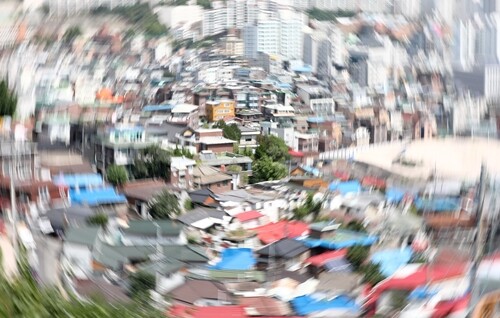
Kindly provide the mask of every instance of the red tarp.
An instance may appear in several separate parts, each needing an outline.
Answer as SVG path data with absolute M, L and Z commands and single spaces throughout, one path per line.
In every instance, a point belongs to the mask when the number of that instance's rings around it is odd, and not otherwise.
M 172 317 L 181 318 L 219 318 L 223 317 L 240 318 L 248 318 L 245 312 L 244 307 L 240 306 L 219 306 L 199 307 L 195 307 L 179 305 L 175 305 L 170 309 L 169 313 Z
M 335 178 L 340 180 L 341 181 L 348 181 L 350 178 L 350 174 L 347 172 L 337 171 L 333 173 Z
M 380 296 L 387 290 L 406 290 L 411 291 L 418 287 L 429 283 L 441 281 L 465 275 L 467 268 L 467 264 L 465 263 L 457 264 L 435 265 L 428 266 L 422 265 L 414 271 L 405 276 L 397 275 L 397 273 L 378 284 L 370 291 L 364 306 L 368 308 L 375 305 Z
M 361 182 L 362 186 L 367 187 L 374 187 L 379 189 L 383 189 L 386 188 L 386 184 L 385 180 L 379 178 L 373 177 L 364 177 Z
M 234 216 L 241 222 L 244 222 L 252 220 L 257 219 L 263 216 L 261 213 L 255 210 L 251 210 L 253 211 L 248 211 L 240 213 Z
M 280 240 L 284 238 L 295 238 L 309 233 L 309 227 L 306 223 L 298 221 L 280 221 L 276 223 L 272 223 L 251 229 L 257 233 L 259 239 L 265 244 L 269 244 Z
M 347 249 L 341 249 L 339 250 L 331 251 L 316 255 L 308 258 L 305 263 L 308 264 L 319 267 L 323 266 L 329 261 L 333 259 L 345 257 L 347 253 Z
M 295 157 L 303 157 L 304 155 L 304 153 L 299 151 L 289 150 L 288 152 L 290 156 Z

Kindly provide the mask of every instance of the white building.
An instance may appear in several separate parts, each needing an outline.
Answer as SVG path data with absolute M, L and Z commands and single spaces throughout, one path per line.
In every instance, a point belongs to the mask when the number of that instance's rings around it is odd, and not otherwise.
M 226 2 L 227 10 L 227 28 L 234 28 L 241 29 L 248 25 L 252 25 L 256 23 L 258 14 L 258 9 L 257 4 L 255 0 L 229 0 Z
M 469 94 L 459 98 L 455 101 L 452 109 L 453 115 L 453 133 L 455 134 L 467 131 L 472 131 L 479 126 L 487 111 L 487 104 L 485 98 L 473 98 Z
M 112 9 L 116 7 L 123 6 L 132 6 L 137 4 L 137 0 L 51 0 L 46 2 L 49 6 L 50 12 L 51 14 L 67 16 L 77 14 L 81 12 L 88 12 L 94 9 L 101 7 L 106 7 Z
M 157 9 L 156 12 L 161 23 L 169 27 L 174 38 L 181 40 L 188 39 L 197 40 L 197 34 L 194 30 L 199 28 L 195 27 L 202 22 L 204 14 L 202 7 L 197 5 L 186 5 L 184 6 L 166 7 L 162 6 Z
M 394 2 L 395 9 L 394 7 L 395 12 L 404 16 L 411 19 L 416 19 L 420 16 L 422 4 L 420 0 L 400 0 L 396 1 L 392 1 Z
M 360 10 L 364 12 L 383 13 L 388 12 L 392 9 L 387 0 L 365 0 L 361 1 L 345 0 L 311 0 L 310 7 L 315 7 L 319 9 L 328 10 L 338 10 L 355 11 Z
M 211 36 L 214 35 L 219 34 L 225 31 L 227 27 L 227 8 L 222 5 L 223 4 L 216 3 L 212 9 L 206 10 L 203 13 L 202 31 L 203 37 Z
M 278 12 L 270 11 L 261 11 L 259 15 L 257 24 L 255 26 L 249 25 L 244 27 L 243 31 L 243 35 L 245 47 L 245 56 L 255 58 L 258 52 L 262 52 L 268 54 L 275 54 L 280 55 L 288 59 L 302 59 L 303 50 L 302 46 L 303 42 L 303 35 L 302 30 L 306 19 L 303 13 L 296 12 L 291 10 L 279 10 Z

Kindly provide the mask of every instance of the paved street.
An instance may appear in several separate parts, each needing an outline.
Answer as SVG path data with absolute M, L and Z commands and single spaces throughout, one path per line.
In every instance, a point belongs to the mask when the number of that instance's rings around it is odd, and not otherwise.
M 0 235 L 0 248 L 2 255 L 2 262 L 3 270 L 7 277 L 11 277 L 13 275 L 17 272 L 17 264 L 14 249 L 9 240 L 6 236 Z
M 56 238 L 49 237 L 39 233 L 33 233 L 36 243 L 36 258 L 37 256 L 36 266 L 38 277 L 44 285 L 60 286 L 60 264 L 59 260 L 62 247 L 61 241 Z

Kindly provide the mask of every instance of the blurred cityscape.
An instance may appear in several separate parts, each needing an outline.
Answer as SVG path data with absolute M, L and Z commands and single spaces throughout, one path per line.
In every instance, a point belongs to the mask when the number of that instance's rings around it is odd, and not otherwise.
M 500 0 L 5 0 L 0 2 L 0 266 L 0 317 L 136 317 L 223 318 L 310 317 L 494 318 L 500 316 L 499 190 L 500 186 Z

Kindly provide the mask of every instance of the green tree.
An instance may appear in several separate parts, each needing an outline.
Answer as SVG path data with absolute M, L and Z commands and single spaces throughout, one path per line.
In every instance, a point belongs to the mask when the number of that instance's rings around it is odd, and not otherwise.
M 149 204 L 148 203 L 149 212 L 152 218 L 157 219 L 173 219 L 177 216 L 182 212 L 180 207 L 178 198 L 173 194 L 168 191 L 163 191 L 163 192 L 155 196 Z
M 64 32 L 63 38 L 66 43 L 70 43 L 74 41 L 73 40 L 82 34 L 81 30 L 79 26 L 73 26 L 69 28 L 68 28 L 65 33 Z
M 241 138 L 241 131 L 237 125 L 235 124 L 227 125 L 224 120 L 220 120 L 214 124 L 212 128 L 219 128 L 223 130 L 223 133 L 224 137 L 232 140 L 239 141 Z
M 363 278 L 362 281 L 373 286 L 377 285 L 380 282 L 386 278 L 381 272 L 379 264 L 369 263 L 370 264 L 362 265 L 360 269 L 363 274 Z
M 108 182 L 109 182 L 116 187 L 117 186 L 121 186 L 125 184 L 129 179 L 128 173 L 125 167 L 116 165 L 110 165 L 106 171 L 106 175 Z
M 266 157 L 262 159 L 254 162 L 252 170 L 253 174 L 252 175 L 252 182 L 254 183 L 266 181 L 279 180 L 283 178 L 287 175 L 287 167 L 282 163 L 273 161 L 269 158 Z
M 262 135 L 264 136 L 259 136 L 258 141 L 259 146 L 256 149 L 254 156 L 255 160 L 261 160 L 267 157 L 271 159 L 271 161 L 279 163 L 284 163 L 290 157 L 288 152 L 289 150 L 283 139 L 273 135 Z
M 154 275 L 150 273 L 142 271 L 137 271 L 139 272 L 134 273 L 129 277 L 130 285 L 130 292 L 133 298 L 149 293 L 149 291 L 154 289 L 156 285 L 156 279 Z
M 347 225 L 343 226 L 344 229 L 352 231 L 365 233 L 367 232 L 366 229 L 362 223 L 358 221 L 352 220 L 354 221 L 350 221 Z
M 307 14 L 311 19 L 315 19 L 321 21 L 336 21 L 338 17 L 353 17 L 356 13 L 352 11 L 338 10 L 335 11 L 331 10 L 323 10 L 316 8 L 312 8 L 307 10 Z
M 12 92 L 9 88 L 8 81 L 4 80 L 0 80 L 0 116 L 12 116 L 15 114 L 17 105 L 17 98 L 16 94 Z
M 97 213 L 93 215 L 88 217 L 87 219 L 87 223 L 90 225 L 97 225 L 103 227 L 104 227 L 107 225 L 109 218 L 107 214 L 103 213 Z
M 212 8 L 212 4 L 210 0 L 197 0 L 197 5 L 198 5 L 203 7 L 203 9 L 207 10 Z
M 302 205 L 298 207 L 293 210 L 294 218 L 294 219 L 299 220 L 303 220 L 307 217 L 310 216 L 313 220 L 317 219 L 322 208 L 323 200 L 314 200 L 314 193 L 308 193 L 306 199 Z
M 363 264 L 365 263 L 369 256 L 369 247 L 356 245 L 356 246 L 351 247 L 349 248 L 346 256 L 347 260 L 351 263 L 355 270 L 360 270 Z
M 194 205 L 192 201 L 189 199 L 188 199 L 184 201 L 184 208 L 186 211 L 190 211 L 190 210 L 194 209 Z
M 138 179 L 147 178 L 161 178 L 168 181 L 170 177 L 170 152 L 161 148 L 157 145 L 153 145 L 146 148 L 140 151 L 134 161 L 133 170 L 134 177 Z
M 41 318 L 92 317 L 116 317 L 125 318 L 148 317 L 164 317 L 164 313 L 156 310 L 147 303 L 139 306 L 134 302 L 127 304 L 115 303 L 111 304 L 103 301 L 83 301 L 78 298 L 71 296 L 66 298 L 61 295 L 58 289 L 50 287 L 44 287 L 38 286 L 36 281 L 33 277 L 25 256 L 18 261 L 18 267 L 19 275 L 12 279 L 8 279 L 4 276 L 4 272 L 0 270 L 0 317 L 36 317 Z

